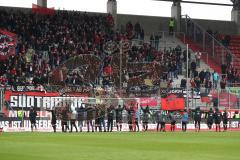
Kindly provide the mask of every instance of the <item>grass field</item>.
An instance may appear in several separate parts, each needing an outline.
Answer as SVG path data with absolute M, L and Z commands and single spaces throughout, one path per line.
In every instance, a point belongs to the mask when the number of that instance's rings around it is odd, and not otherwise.
M 232 160 L 240 160 L 240 132 L 236 132 L 216 133 L 212 132 L 192 133 L 194 132 L 184 133 L 133 133 L 123 132 L 121 133 L 64 133 L 66 134 L 60 133 L 55 134 L 53 133 L 6 133 L 0 134 L 0 160 L 171 160 Z

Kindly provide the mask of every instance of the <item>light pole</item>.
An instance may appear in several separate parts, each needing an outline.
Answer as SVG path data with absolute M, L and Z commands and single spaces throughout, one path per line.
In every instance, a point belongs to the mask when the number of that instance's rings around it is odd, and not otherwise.
M 189 70 L 188 71 L 189 65 L 188 66 L 189 60 L 189 58 L 188 53 L 189 55 L 188 47 L 188 43 L 187 46 L 187 57 L 186 64 L 187 62 L 186 67 L 186 89 L 187 95 L 186 93 L 187 97 L 187 99 L 186 106 L 187 104 L 187 109 L 189 109 L 189 97 L 188 93 L 189 87 L 189 82 L 188 78 Z
M 121 40 L 120 45 L 120 78 L 119 76 L 120 80 L 120 84 L 119 89 L 120 87 L 120 93 L 122 89 L 122 59 L 123 47 L 123 43 Z

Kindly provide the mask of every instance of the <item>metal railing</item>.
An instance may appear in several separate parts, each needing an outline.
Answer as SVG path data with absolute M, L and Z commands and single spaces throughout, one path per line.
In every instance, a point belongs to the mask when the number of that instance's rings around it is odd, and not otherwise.
M 205 29 L 187 15 L 183 15 L 182 17 L 181 26 L 181 31 L 185 33 L 186 37 L 186 43 L 193 42 L 194 46 L 191 47 L 195 49 L 196 50 L 201 51 L 207 53 L 208 53 L 210 59 L 211 58 L 217 65 L 221 66 L 223 64 L 227 64 L 226 57 L 226 56 L 228 53 L 232 55 L 233 59 L 232 61 L 234 61 L 234 56 L 229 49 L 228 49 L 217 39 L 217 35 L 214 35 L 214 32 L 210 30 L 207 30 Z M 206 56 L 204 53 L 203 56 Z

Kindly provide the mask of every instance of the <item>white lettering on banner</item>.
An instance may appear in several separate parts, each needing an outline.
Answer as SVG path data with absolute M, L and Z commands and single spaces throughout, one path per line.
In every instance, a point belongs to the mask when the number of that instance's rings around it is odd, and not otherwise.
M 3 121 L 1 122 L 0 123 L 0 128 L 4 128 L 9 126 L 9 122 L 7 121 Z
M 10 102 L 12 103 L 10 103 L 11 107 L 18 107 L 18 96 L 11 96 L 10 98 Z
M 25 91 L 23 90 L 27 91 L 25 90 L 30 91 L 34 91 L 35 89 L 35 87 L 33 86 L 17 86 L 17 91 Z
M 42 97 L 36 96 L 35 96 L 36 100 L 36 103 L 37 107 L 39 106 L 43 106 L 41 105 Z
M 25 106 L 26 104 L 26 96 L 25 95 L 20 97 L 19 98 L 19 102 L 18 106 L 21 107 L 27 107 Z
M 30 96 L 28 96 L 27 99 L 27 107 L 33 107 L 34 105 L 34 97 Z
M 49 97 L 43 97 L 43 108 L 52 108 L 50 107 L 51 105 L 51 98 Z
M 21 126 L 22 122 L 23 121 L 10 121 L 12 122 L 6 121 L 0 121 L 0 127 L 6 132 L 12 132 L 27 131 L 31 131 L 31 125 L 30 121 L 26 120 L 24 120 L 24 124 L 23 125 L 24 127 Z M 40 131 L 52 132 L 53 131 L 51 123 L 51 120 L 37 120 L 36 122 L 37 130 Z M 230 124 L 228 124 L 228 127 L 231 127 L 231 129 L 238 129 L 238 121 L 235 121 Z M 127 123 L 123 123 L 122 126 L 122 131 L 129 131 L 128 125 Z M 193 123 L 189 123 L 188 125 L 187 123 L 187 129 L 190 130 L 194 130 L 195 128 L 194 124 Z M 157 125 L 155 124 L 148 124 L 149 130 L 156 130 Z M 56 124 L 57 131 L 61 131 L 61 121 L 58 120 Z M 207 125 L 202 123 L 201 125 L 201 129 L 205 130 L 209 130 L 208 129 Z M 85 121 L 83 124 L 83 131 L 87 131 L 87 125 Z M 181 124 L 179 123 L 176 124 L 176 129 L 181 130 Z M 115 121 L 114 124 L 113 131 L 117 131 L 116 125 Z M 143 129 L 141 125 L 139 126 L 140 132 Z M 167 124 L 168 127 L 166 128 L 169 128 L 170 124 Z M 214 123 L 213 128 L 215 128 L 215 124 Z M 76 121 L 76 125 L 78 126 L 78 124 Z M 221 123 L 221 128 L 223 127 Z
M 84 99 L 86 99 L 86 97 L 46 97 L 34 96 L 20 95 L 18 96 L 10 96 L 10 106 L 13 107 L 28 107 L 26 108 L 32 107 L 34 106 L 38 108 L 51 109 L 55 106 L 57 106 L 55 107 L 61 106 L 62 103 L 67 102 L 65 101 L 71 102 L 71 107 L 76 108 L 77 106 L 81 106 L 81 103 L 82 105 Z

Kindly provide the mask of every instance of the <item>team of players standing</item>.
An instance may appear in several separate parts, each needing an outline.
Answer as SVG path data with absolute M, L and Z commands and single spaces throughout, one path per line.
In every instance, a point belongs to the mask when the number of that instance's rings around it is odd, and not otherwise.
M 82 133 L 83 129 L 84 120 L 86 124 L 88 132 L 92 132 L 96 131 L 103 132 L 113 132 L 113 122 L 116 118 L 116 123 L 117 131 L 122 131 L 123 115 L 124 109 L 127 113 L 127 118 L 129 129 L 129 131 L 139 131 L 140 114 L 136 106 L 135 109 L 133 104 L 128 107 L 119 105 L 120 106 L 115 107 L 112 105 L 106 108 L 105 105 L 87 105 L 85 108 L 83 105 L 75 109 L 77 110 L 75 113 L 70 110 L 70 106 L 61 107 L 60 113 L 61 124 L 62 128 L 62 132 L 66 132 L 68 130 L 73 131 L 73 126 L 78 133 L 78 127 L 75 125 L 78 120 L 79 130 Z M 195 131 L 199 132 L 201 128 L 201 122 L 203 119 L 203 112 L 198 108 L 189 112 L 185 109 L 183 113 L 182 111 L 181 117 L 174 112 L 168 112 L 160 110 L 156 111 L 153 115 L 150 111 L 148 106 L 144 108 L 142 106 L 141 109 L 142 113 L 141 118 L 143 131 L 148 131 L 148 124 L 150 116 L 154 116 L 157 126 L 156 130 L 166 132 L 166 123 L 169 122 L 171 123 L 170 130 L 175 131 L 176 122 L 180 120 L 182 124 L 182 131 L 187 131 L 187 124 L 189 121 L 190 117 L 192 117 L 194 121 L 195 125 Z M 216 131 L 220 132 L 221 130 L 220 123 L 223 122 L 223 128 L 225 132 L 227 130 L 228 118 L 228 114 L 226 110 L 222 113 L 216 108 L 214 112 L 212 108 L 205 114 L 204 120 L 205 119 L 208 127 L 211 131 L 214 122 L 216 127 Z M 55 110 L 52 110 L 52 124 L 54 132 L 56 131 L 57 114 Z M 69 126 L 70 123 L 71 129 Z
M 223 113 L 223 114 L 220 112 L 218 108 L 215 109 L 215 113 L 211 107 L 210 109 L 206 115 L 207 123 L 208 128 L 211 130 L 212 128 L 213 123 L 215 123 L 216 128 L 216 132 L 220 132 L 221 131 L 221 127 L 220 126 L 221 122 L 223 122 L 223 127 L 225 132 L 227 130 L 228 120 L 228 114 L 226 109 Z M 202 120 L 202 110 L 201 112 L 200 108 L 196 108 L 194 114 L 194 120 L 195 126 L 195 130 L 199 132 L 201 128 L 199 127 L 201 126 L 200 124 Z
M 51 121 L 54 132 L 56 132 L 56 128 L 57 118 L 61 119 L 62 132 L 66 132 L 68 130 L 73 131 L 73 126 L 75 129 L 78 133 L 78 128 L 76 125 L 76 121 L 78 121 L 79 129 L 82 133 L 83 129 L 84 120 L 87 125 L 87 131 L 112 132 L 113 130 L 113 122 L 115 116 L 116 122 L 117 131 L 122 131 L 123 115 L 124 109 L 127 113 L 127 118 L 129 129 L 129 131 L 139 131 L 140 114 L 137 106 L 136 108 L 133 104 L 128 107 L 119 105 L 115 107 L 111 104 L 108 108 L 104 105 L 88 105 L 85 107 L 82 105 L 76 108 L 76 112 L 71 111 L 70 105 L 66 105 L 62 107 L 53 110 L 49 110 L 52 114 L 52 121 Z M 187 131 L 187 124 L 191 116 L 194 121 L 195 127 L 195 131 L 199 132 L 201 129 L 201 123 L 203 119 L 203 111 L 198 108 L 189 112 L 185 109 L 182 113 L 180 117 L 174 112 L 168 112 L 161 110 L 157 110 L 153 115 L 150 111 L 148 106 L 144 108 L 140 106 L 142 113 L 141 119 L 142 123 L 143 131 L 148 131 L 148 124 L 150 116 L 154 116 L 155 120 L 157 124 L 156 130 L 166 132 L 166 123 L 169 122 L 171 123 L 170 130 L 175 131 L 176 122 L 180 120 L 182 124 L 182 131 Z M 228 122 L 228 114 L 226 109 L 222 114 L 216 107 L 215 111 L 211 108 L 205 115 L 204 120 L 206 120 L 207 125 L 210 131 L 214 123 L 216 127 L 216 133 L 221 131 L 220 123 L 223 122 L 223 128 L 225 132 L 227 130 Z M 29 117 L 31 124 L 31 129 L 36 128 L 36 120 L 37 114 L 35 110 L 31 108 L 29 113 Z M 107 127 L 106 124 L 106 116 L 107 118 Z M 70 123 L 71 129 L 69 126 Z

